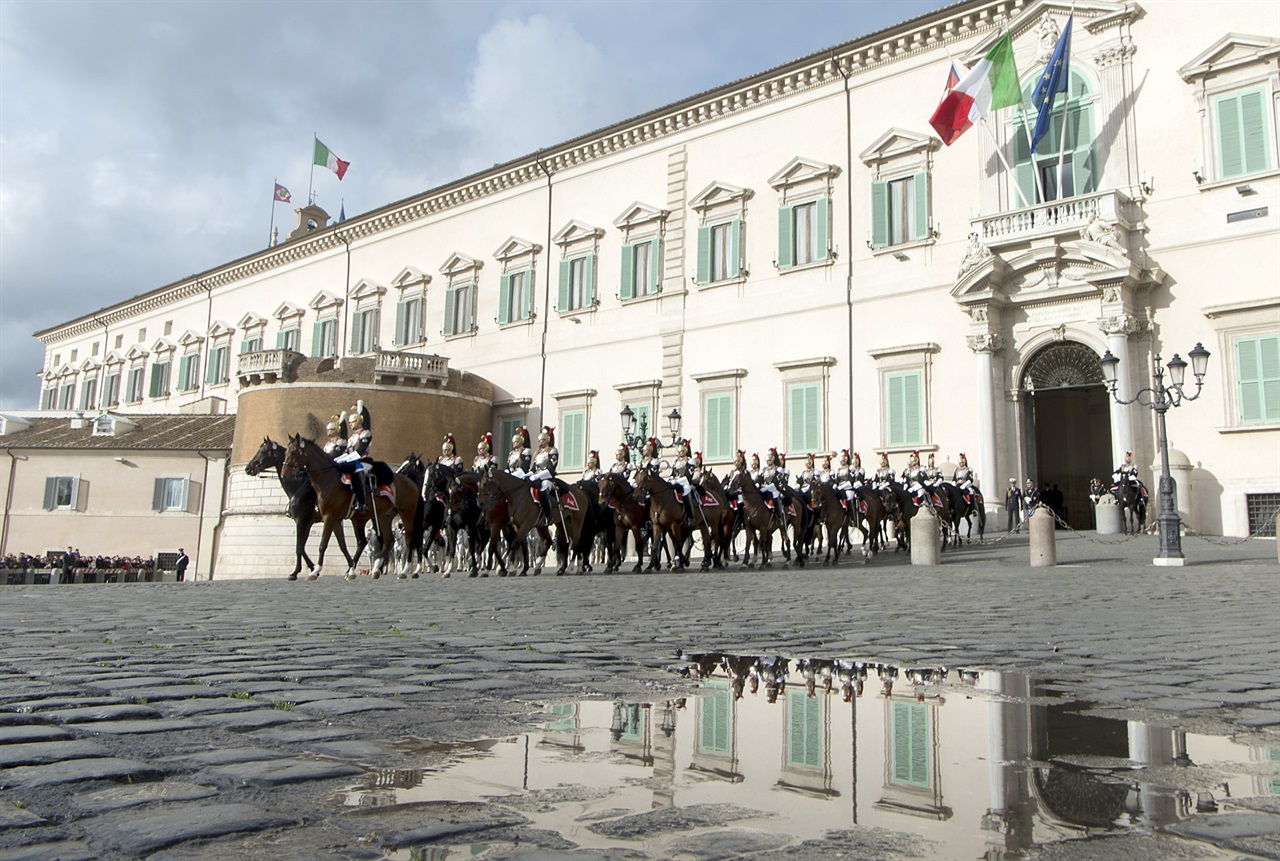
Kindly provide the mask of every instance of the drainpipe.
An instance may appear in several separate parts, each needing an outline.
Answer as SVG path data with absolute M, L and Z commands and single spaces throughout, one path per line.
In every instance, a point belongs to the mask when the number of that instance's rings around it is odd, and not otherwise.
M 338 357 L 345 355 L 346 345 L 348 337 L 348 319 L 350 312 L 350 298 L 351 286 L 350 282 L 351 268 L 351 248 L 349 238 L 339 233 L 335 233 L 336 238 L 344 244 L 346 256 L 346 268 L 344 294 L 344 303 L 341 316 L 341 334 L 336 349 Z
M 95 397 L 97 404 L 87 405 L 93 410 L 105 409 L 104 396 L 104 387 L 107 364 L 107 358 L 110 348 L 109 343 L 109 325 L 103 320 L 95 316 L 93 320 L 104 328 L 104 336 L 102 356 L 102 362 L 99 369 Z M 4 555 L 0 550 L 0 556 Z
M 541 362 L 539 400 L 539 424 L 548 425 L 544 407 L 547 360 L 547 340 L 550 315 L 549 310 L 551 274 L 551 259 L 552 211 L 553 195 L 552 180 L 553 172 L 539 154 L 534 161 L 547 177 L 547 186 L 546 244 L 544 248 L 545 260 L 544 295 L 544 322 L 541 337 L 540 358 Z
M 199 373 L 199 391 L 200 399 L 204 399 L 206 382 L 208 375 L 208 361 L 211 357 L 212 350 L 209 333 L 212 322 L 212 287 L 197 280 L 197 285 L 203 287 L 207 295 L 207 308 L 205 334 L 205 340 L 207 347 L 205 351 L 206 363 L 203 373 Z
M 203 558 L 201 554 L 204 525 L 205 499 L 209 490 L 208 486 L 210 458 L 197 448 L 196 452 L 204 461 L 204 480 L 199 504 L 197 533 L 196 538 L 196 552 L 195 559 L 199 560 Z M 213 580 L 213 560 L 210 558 L 208 567 L 209 579 Z M 199 571 L 199 565 L 198 563 L 192 579 L 197 579 Z M 229 455 L 226 462 L 229 469 Z M 220 510 L 225 509 L 225 506 L 220 506 Z
M 856 448 L 854 437 L 854 401 L 853 324 L 853 280 L 854 270 L 853 249 L 853 193 L 852 176 L 853 170 L 851 96 L 850 89 L 850 81 L 851 73 L 833 56 L 832 60 L 843 79 L 845 96 L 846 120 L 846 182 L 847 264 L 846 287 L 848 362 L 848 437 L 851 450 Z
M 6 449 L 6 454 L 10 457 L 11 461 L 3 513 L 3 520 L 0 526 L 0 558 L 3 558 L 7 551 L 11 512 L 16 472 L 16 464 L 19 458 L 10 449 Z

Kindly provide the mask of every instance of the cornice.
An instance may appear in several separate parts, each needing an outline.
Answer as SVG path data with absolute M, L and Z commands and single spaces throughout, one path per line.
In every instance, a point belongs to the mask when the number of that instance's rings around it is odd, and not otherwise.
M 876 71 L 886 65 L 978 35 L 989 34 L 1040 0 L 980 0 L 935 11 L 702 93 L 459 180 L 289 242 L 270 248 L 69 322 L 34 333 L 48 345 L 83 336 L 95 328 L 137 316 L 203 292 L 233 284 L 437 214 L 511 190 L 572 168 L 751 110 L 758 109 L 836 81 Z

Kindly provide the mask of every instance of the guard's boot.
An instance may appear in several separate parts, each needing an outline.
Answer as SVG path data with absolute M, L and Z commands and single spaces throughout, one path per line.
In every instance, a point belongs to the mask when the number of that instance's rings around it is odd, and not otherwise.
M 364 477 L 358 473 L 354 473 L 352 477 L 351 485 L 355 499 L 354 512 L 359 513 L 367 512 L 368 508 L 367 503 L 367 494 Z
M 692 491 L 684 496 L 683 503 L 685 511 L 685 527 L 693 526 L 696 520 L 694 510 L 693 492 Z
M 540 502 L 544 519 L 549 524 L 553 522 L 552 517 L 552 491 L 548 490 L 540 490 Z

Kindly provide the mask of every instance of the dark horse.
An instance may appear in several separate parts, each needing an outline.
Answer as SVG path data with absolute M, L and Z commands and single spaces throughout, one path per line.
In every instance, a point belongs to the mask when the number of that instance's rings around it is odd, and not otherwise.
M 535 556 L 534 573 L 540 572 L 551 544 L 551 536 L 542 513 L 541 505 L 533 497 L 530 481 L 501 470 L 491 469 L 483 472 L 477 485 L 479 505 L 484 514 L 489 533 L 488 546 L 499 566 L 499 576 L 508 576 L 500 540 L 505 537 L 510 546 L 521 551 L 521 576 L 527 575 L 530 565 L 528 541 L 528 534 L 535 529 L 542 542 L 542 551 Z
M 980 490 L 975 486 L 970 486 L 968 492 L 949 482 L 944 482 L 942 486 L 946 489 L 950 503 L 953 546 L 959 547 L 961 541 L 958 527 L 962 521 L 966 524 L 966 540 L 972 543 L 973 519 L 976 515 L 980 543 L 984 541 L 986 520 L 985 504 Z
M 410 547 L 421 540 L 416 531 L 419 490 L 410 478 L 401 474 L 393 474 L 384 463 L 374 473 L 393 488 L 394 502 L 380 493 L 371 494 L 369 501 L 370 510 L 349 515 L 358 540 L 354 556 L 347 551 L 341 525 L 351 511 L 352 491 L 342 481 L 341 474 L 331 457 L 313 441 L 293 434 L 286 450 L 285 465 L 305 471 L 318 497 L 323 530 L 316 567 L 308 578 L 313 580 L 320 575 L 328 542 L 333 533 L 337 532 L 339 546 L 348 562 L 347 579 L 355 579 L 355 567 L 368 542 L 365 533 L 365 524 L 375 517 L 376 535 L 379 541 L 372 569 L 375 578 L 381 575 L 391 560 L 393 516 L 399 515 Z
M 613 514 L 613 540 L 609 546 L 610 557 L 605 568 L 606 573 L 619 570 L 627 552 L 627 536 L 633 536 L 637 554 L 637 561 L 632 571 L 637 574 L 643 569 L 645 550 L 643 531 L 649 517 L 646 505 L 639 497 L 630 483 L 621 474 L 609 472 L 599 479 L 599 495 L 603 505 Z
M 316 568 L 305 549 L 312 525 L 319 519 L 316 494 L 305 474 L 291 472 L 287 476 L 284 467 L 285 447 L 264 436 L 264 441 L 244 470 L 250 476 L 256 476 L 270 469 L 275 469 L 282 489 L 289 499 L 288 515 L 295 522 L 296 534 L 295 554 L 296 558 L 295 567 L 287 579 L 296 580 L 305 562 L 308 572 Z
M 910 524 L 920 507 L 929 507 L 938 518 L 943 548 L 947 546 L 951 524 L 951 508 L 944 489 L 925 487 L 924 502 L 918 505 L 912 494 L 900 484 L 895 481 L 889 483 L 887 489 L 879 491 L 887 510 L 893 513 L 899 550 L 910 550 Z
M 1148 500 L 1147 489 L 1140 483 L 1136 485 L 1125 480 L 1112 486 L 1111 490 L 1112 494 L 1122 510 L 1122 527 L 1125 534 L 1140 534 L 1145 527 L 1145 522 Z
M 424 567 L 432 541 L 438 534 L 438 526 L 434 527 L 432 534 L 423 541 L 425 519 L 429 506 L 420 502 L 416 516 L 417 520 L 412 529 L 405 528 L 406 541 L 404 566 L 411 569 L 411 576 L 415 579 L 419 577 Z M 428 473 L 428 467 L 416 453 L 410 453 L 395 472 L 408 476 L 422 491 L 422 499 L 426 499 L 427 489 L 425 483 Z M 411 543 L 408 539 L 410 534 L 415 534 L 421 537 L 419 541 Z

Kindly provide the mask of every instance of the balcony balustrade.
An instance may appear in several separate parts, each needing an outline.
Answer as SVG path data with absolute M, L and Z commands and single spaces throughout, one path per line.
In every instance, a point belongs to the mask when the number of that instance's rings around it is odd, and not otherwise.
M 1037 204 L 1020 209 L 972 219 L 973 231 L 984 246 L 996 252 L 1007 246 L 1026 243 L 1038 239 L 1062 239 L 1067 236 L 1080 237 L 1085 230 L 1096 224 L 1102 225 L 1104 233 L 1112 236 L 1121 249 L 1128 251 L 1128 233 L 1141 229 L 1142 213 L 1140 205 L 1116 189 Z

